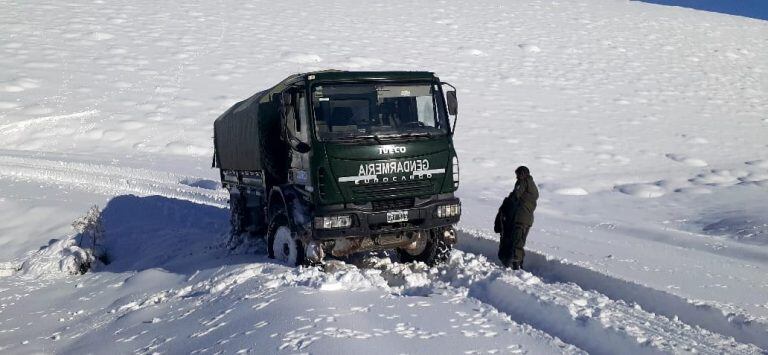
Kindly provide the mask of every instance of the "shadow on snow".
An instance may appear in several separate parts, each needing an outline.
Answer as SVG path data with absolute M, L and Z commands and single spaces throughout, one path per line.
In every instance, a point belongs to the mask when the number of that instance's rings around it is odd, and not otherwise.
M 161 268 L 173 273 L 190 274 L 198 270 L 240 262 L 235 258 L 230 257 L 224 247 L 228 231 L 228 210 L 221 208 L 159 196 L 139 197 L 132 195 L 123 195 L 112 198 L 102 211 L 102 217 L 105 236 L 104 244 L 110 263 L 100 271 L 114 272 L 139 271 L 154 268 Z

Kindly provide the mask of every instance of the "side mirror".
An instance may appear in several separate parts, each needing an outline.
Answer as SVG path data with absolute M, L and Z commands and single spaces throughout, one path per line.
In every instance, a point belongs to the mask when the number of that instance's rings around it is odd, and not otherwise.
M 445 92 L 446 98 L 446 102 L 448 113 L 454 117 L 451 134 L 454 134 L 456 129 L 456 123 L 458 116 L 457 114 L 458 110 L 458 104 L 456 94 L 456 88 L 449 83 L 445 82 L 441 82 L 441 85 L 445 85 L 449 86 L 453 90 Z
M 446 94 L 447 104 L 447 108 L 450 115 L 457 115 L 457 110 L 458 104 L 457 100 L 456 91 L 447 91 Z

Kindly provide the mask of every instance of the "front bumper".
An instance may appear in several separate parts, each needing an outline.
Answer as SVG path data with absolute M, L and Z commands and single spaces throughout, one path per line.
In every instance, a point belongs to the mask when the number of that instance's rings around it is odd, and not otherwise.
M 460 204 L 460 200 L 452 195 L 427 201 L 410 208 L 398 209 L 407 211 L 408 220 L 404 222 L 387 223 L 387 211 L 374 211 L 361 208 L 348 207 L 342 208 L 332 207 L 317 211 L 316 216 L 333 215 L 352 215 L 352 227 L 335 229 L 323 229 L 313 228 L 313 240 L 324 240 L 357 237 L 374 237 L 382 235 L 390 235 L 437 228 L 453 225 L 459 221 L 460 215 L 443 218 L 438 218 L 436 212 L 438 206 L 450 204 Z

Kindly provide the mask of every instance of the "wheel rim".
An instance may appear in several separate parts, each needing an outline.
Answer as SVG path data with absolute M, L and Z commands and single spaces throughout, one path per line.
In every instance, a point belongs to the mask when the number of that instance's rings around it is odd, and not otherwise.
M 297 254 L 296 244 L 291 235 L 289 228 L 282 226 L 276 230 L 273 245 L 273 253 L 276 259 L 291 265 L 296 265 Z

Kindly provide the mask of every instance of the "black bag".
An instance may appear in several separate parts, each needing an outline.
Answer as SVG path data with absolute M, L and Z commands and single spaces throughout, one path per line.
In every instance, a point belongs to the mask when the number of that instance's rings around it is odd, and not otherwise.
M 509 207 L 510 201 L 510 197 L 505 197 L 502 204 L 499 208 L 496 216 L 494 222 L 494 233 L 502 233 L 505 215 L 506 211 Z

